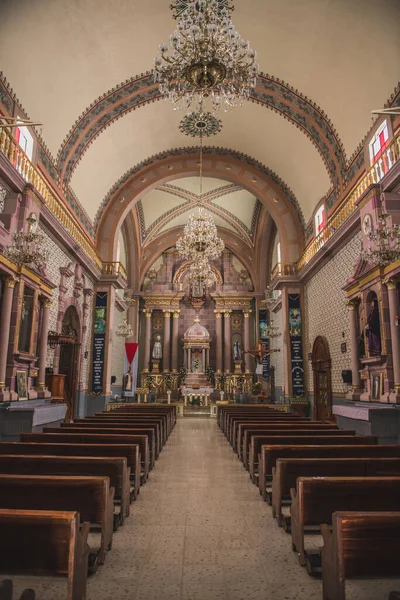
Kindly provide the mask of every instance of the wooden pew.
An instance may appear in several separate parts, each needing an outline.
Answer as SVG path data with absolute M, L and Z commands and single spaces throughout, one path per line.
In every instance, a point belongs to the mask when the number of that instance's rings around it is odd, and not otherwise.
M 148 446 L 149 458 L 148 471 L 153 469 L 155 461 L 155 447 L 154 430 L 143 428 L 138 428 L 122 427 L 120 428 L 118 424 L 108 423 L 98 427 L 97 426 L 91 427 L 90 424 L 83 426 L 84 424 L 67 423 L 65 427 L 43 427 L 43 433 L 78 433 L 82 434 L 121 435 L 147 436 L 148 440 Z
M 13 581 L 8 579 L 7 579 L 0 582 L 0 600 L 13 600 L 17 600 L 16 598 L 13 599 Z M 33 589 L 27 589 L 22 592 L 19 598 L 19 600 L 36 600 L 36 595 Z
M 159 431 L 160 447 L 160 451 L 168 439 L 167 427 L 167 423 L 165 418 L 160 417 L 138 416 L 131 414 L 126 415 L 110 413 L 102 413 L 99 415 L 95 415 L 95 417 L 91 417 L 92 419 L 96 419 L 107 422 L 115 421 L 117 422 L 121 421 L 129 423 L 135 423 L 139 426 L 142 424 L 147 424 L 151 423 L 159 426 Z
M 109 417 L 105 416 L 98 416 L 88 417 L 84 419 L 76 419 L 73 423 L 81 423 L 102 424 L 106 425 L 115 423 L 130 427 L 142 427 L 154 429 L 156 437 L 157 455 L 161 452 L 163 444 L 163 433 L 162 422 L 158 419 L 147 419 L 132 417 L 125 418 L 121 416 L 119 418 L 115 415 Z
M 319 529 L 322 524 L 331 524 L 333 513 L 339 511 L 374 511 L 379 512 L 396 510 L 400 505 L 400 477 L 328 477 L 311 478 L 299 477 L 297 481 L 296 489 L 291 488 L 291 520 L 292 548 L 299 553 L 299 564 L 306 565 L 306 556 L 304 544 L 305 527 L 314 527 Z M 310 570 L 314 563 L 314 559 L 310 559 Z
M 87 571 L 89 547 L 87 541 L 89 530 L 89 523 L 80 524 L 79 514 L 73 511 L 66 512 L 0 509 L 0 572 L 22 575 L 68 575 L 66 600 L 83 600 L 86 596 Z
M 176 423 L 176 406 L 154 405 L 148 405 L 144 404 L 142 405 L 120 407 L 115 410 L 111 411 L 104 411 L 104 412 L 113 414 L 118 413 L 128 414 L 145 415 L 154 415 L 156 414 L 161 415 L 166 418 L 168 425 L 168 435 L 172 430 Z
M 282 436 L 251 436 L 249 463 L 249 470 L 252 481 L 256 484 L 256 478 L 258 466 L 259 455 L 263 445 L 290 445 L 294 446 L 309 445 L 330 445 L 334 446 L 341 445 L 377 445 L 377 436 L 334 435 L 329 435 L 322 433 L 320 435 L 316 434 L 307 436 L 290 436 L 289 433 L 286 437 Z
M 260 493 L 266 500 L 266 493 L 267 481 L 272 477 L 273 469 L 276 465 L 277 460 L 286 458 L 293 459 L 298 458 L 302 459 L 313 458 L 371 458 L 400 457 L 400 445 L 364 445 L 354 446 L 345 445 L 335 446 L 307 445 L 301 446 L 283 445 L 280 444 L 276 445 L 263 445 L 261 449 L 259 468 L 259 485 Z
M 224 406 L 218 406 L 217 411 L 217 421 L 224 433 L 226 433 L 227 424 L 230 416 L 233 415 L 253 415 L 257 417 L 263 415 L 280 415 L 285 416 L 289 413 L 272 409 L 263 405 L 242 406 L 232 405 L 226 405 Z
M 113 526 L 113 508 L 114 488 L 111 488 L 108 477 L 64 476 L 21 475 L 0 474 L 0 508 L 5 509 L 71 511 L 79 512 L 81 520 L 100 527 L 101 538 L 99 553 L 91 553 L 91 565 L 94 571 L 97 563 L 101 564 L 105 562 L 107 550 L 112 548 Z
M 166 413 L 161 411 L 143 410 L 130 410 L 128 408 L 124 409 L 121 409 L 110 412 L 95 413 L 95 416 L 106 417 L 128 418 L 145 419 L 157 420 L 162 422 L 165 435 L 165 439 L 167 439 L 171 432 L 173 428 L 174 424 L 171 418 L 171 414 Z
M 95 457 L 91 456 L 85 457 L 33 455 L 0 455 L 0 474 L 43 475 L 58 475 L 105 476 L 110 478 L 110 486 L 115 489 L 114 500 L 120 500 L 120 513 L 114 516 L 114 525 L 123 525 L 125 517 L 129 516 L 131 496 L 130 487 L 130 469 L 127 465 L 127 459 L 123 457 Z
M 23 433 L 19 435 L 22 442 L 31 442 L 66 443 L 95 444 L 127 444 L 138 445 L 139 449 L 142 470 L 141 475 L 141 482 L 143 483 L 147 480 L 149 471 L 149 447 L 147 435 L 137 435 L 121 434 L 123 435 L 92 433 L 94 434 L 80 433 L 65 433 L 59 428 L 54 428 L 58 430 L 53 433 Z
M 158 457 L 161 450 L 161 439 L 160 430 L 157 424 L 145 423 L 138 424 L 117 420 L 98 419 L 92 418 L 74 420 L 72 423 L 61 423 L 61 427 L 67 429 L 73 427 L 89 428 L 97 430 L 101 433 L 101 430 L 113 427 L 120 429 L 143 429 L 144 435 L 149 435 L 150 461 L 154 467 L 154 462 Z M 153 446 L 155 455 L 151 456 Z
M 136 499 L 140 490 L 140 459 L 139 446 L 131 444 L 93 444 L 34 442 L 0 442 L 0 455 L 11 454 L 21 454 L 57 456 L 65 456 L 86 457 L 90 456 L 99 457 L 125 457 L 127 460 L 127 464 L 131 471 L 131 479 L 133 486 L 133 499 Z
M 310 419 L 302 419 L 298 417 L 272 415 L 272 416 L 255 417 L 253 416 L 239 416 L 241 417 L 232 416 L 229 421 L 229 429 L 227 433 L 227 439 L 235 450 L 237 446 L 237 439 L 239 427 L 249 424 L 269 425 L 280 424 L 284 424 L 288 425 L 297 423 L 298 424 L 304 424 L 311 423 Z
M 400 457 L 388 458 L 336 458 L 312 458 L 278 459 L 273 470 L 271 502 L 273 516 L 278 518 L 280 524 L 283 524 L 282 501 L 284 497 L 290 496 L 290 489 L 295 488 L 298 477 L 347 477 L 396 476 L 400 476 Z M 290 517 L 285 517 L 285 529 L 290 530 Z
M 320 431 L 340 431 L 336 424 L 325 424 L 313 421 L 307 422 L 291 422 L 289 423 L 280 421 L 279 423 L 264 422 L 248 423 L 237 423 L 236 448 L 239 458 L 243 458 L 243 448 L 246 434 L 251 431 L 262 430 L 270 431 L 275 428 L 281 430 L 289 429 L 302 430 L 308 430 L 310 431 L 314 429 Z M 248 448 L 249 446 L 249 440 L 248 438 Z
M 342 436 L 355 436 L 355 430 L 343 430 L 333 429 L 327 430 L 318 426 L 312 427 L 292 425 L 291 427 L 261 427 L 245 431 L 243 443 L 242 456 L 242 460 L 245 467 L 247 469 L 249 465 L 249 461 L 251 445 L 251 438 L 257 436 L 269 435 L 280 436 L 296 436 L 301 437 L 317 435 Z
M 305 417 L 301 417 L 289 413 L 285 413 L 268 409 L 268 410 L 244 410 L 234 410 L 226 411 L 223 418 L 222 429 L 227 437 L 233 420 L 251 420 L 255 421 L 261 419 L 278 419 L 280 420 L 291 419 L 303 421 L 311 419 Z
M 252 423 L 269 423 L 273 424 L 282 423 L 306 423 L 310 422 L 310 419 L 305 419 L 298 417 L 294 417 L 290 416 L 284 417 L 278 415 L 268 416 L 269 417 L 255 419 L 253 416 L 249 416 L 248 418 L 240 416 L 238 417 L 234 416 L 229 420 L 228 424 L 228 428 L 226 436 L 228 440 L 233 447 L 236 442 L 237 436 L 237 429 L 239 424 Z
M 332 521 L 332 528 L 325 524 L 320 527 L 324 544 L 322 550 L 322 570 L 323 600 L 346 600 L 345 583 L 348 578 L 398 578 L 400 574 L 400 512 L 350 512 L 338 511 L 333 514 Z M 388 598 L 396 594 L 392 592 Z

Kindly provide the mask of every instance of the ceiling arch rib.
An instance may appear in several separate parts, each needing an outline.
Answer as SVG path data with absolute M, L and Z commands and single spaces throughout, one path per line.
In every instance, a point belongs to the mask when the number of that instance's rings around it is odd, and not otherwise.
M 208 184 L 209 191 L 200 196 L 190 190 L 198 186 L 198 178 L 188 178 L 179 182 L 181 186 L 165 184 L 146 194 L 135 204 L 141 226 L 141 239 L 143 244 L 147 244 L 163 232 L 176 220 L 187 219 L 189 213 L 196 207 L 203 208 L 219 218 L 219 227 L 227 226 L 235 231 L 249 246 L 253 246 L 261 204 L 257 199 L 239 186 L 232 184 L 226 185 L 226 182 L 219 180 L 212 180 L 214 188 Z M 184 203 L 176 203 L 176 198 L 183 199 Z M 208 178 L 203 179 L 204 184 L 208 183 Z
M 212 148 L 204 161 L 203 176 L 220 179 L 239 185 L 259 199 L 271 214 L 281 237 L 282 245 L 282 261 L 294 263 L 304 248 L 304 238 L 302 225 L 298 213 L 290 200 L 283 192 L 279 181 L 278 185 L 265 171 L 258 169 L 256 163 L 246 161 L 241 156 L 212 153 Z M 100 255 L 104 261 L 114 260 L 116 249 L 116 235 L 121 225 L 138 200 L 150 189 L 154 189 L 174 179 L 197 176 L 198 172 L 198 157 L 196 153 L 177 152 L 176 153 L 166 152 L 164 156 L 152 160 L 144 167 L 135 171 L 133 175 L 124 179 L 124 183 L 116 187 L 106 206 L 99 217 L 96 240 Z M 170 236 L 169 230 L 159 243 Z M 170 243 L 174 246 L 176 239 L 171 238 Z
M 282 116 L 302 131 L 314 145 L 324 161 L 332 186 L 339 186 L 351 176 L 342 143 L 330 120 L 314 102 L 288 84 L 272 76 L 261 74 L 257 80 L 257 87 L 253 90 L 250 100 L 269 109 Z M 68 185 L 77 166 L 88 148 L 104 130 L 125 114 L 161 99 L 160 93 L 151 73 L 146 73 L 121 84 L 94 102 L 76 122 L 64 141 L 57 155 L 57 167 L 64 185 Z

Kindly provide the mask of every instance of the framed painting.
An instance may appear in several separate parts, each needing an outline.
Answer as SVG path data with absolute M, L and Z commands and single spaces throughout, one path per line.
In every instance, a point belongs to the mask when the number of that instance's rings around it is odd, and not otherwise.
M 17 391 L 19 398 L 17 399 L 22 400 L 27 400 L 28 398 L 27 379 L 27 371 L 25 370 L 17 370 L 16 373 L 16 383 Z

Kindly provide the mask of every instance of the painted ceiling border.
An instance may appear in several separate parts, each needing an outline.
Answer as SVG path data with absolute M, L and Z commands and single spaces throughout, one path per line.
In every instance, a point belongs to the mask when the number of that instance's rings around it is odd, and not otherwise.
M 288 199 L 295 210 L 304 231 L 305 227 L 305 222 L 301 207 L 294 193 L 288 185 L 271 169 L 246 154 L 221 147 L 206 146 L 203 149 L 203 155 L 215 154 L 222 157 L 229 157 L 239 160 L 260 171 L 274 182 Z M 152 156 L 144 161 L 141 162 L 131 169 L 127 170 L 112 186 L 104 198 L 96 214 L 94 222 L 95 231 L 97 232 L 100 221 L 108 205 L 119 189 L 125 185 L 127 181 L 143 169 L 152 165 L 157 161 L 164 160 L 173 157 L 177 157 L 190 155 L 198 153 L 198 147 L 193 147 L 175 148 Z
M 344 147 L 334 126 L 322 109 L 303 94 L 282 80 L 269 75 L 260 74 L 257 80 L 257 85 L 251 96 L 250 101 L 263 105 L 280 114 L 304 132 L 315 146 L 324 162 L 333 186 L 337 186 L 346 178 L 347 164 Z M 88 148 L 102 131 L 124 115 L 144 105 L 161 99 L 158 87 L 154 82 L 153 73 L 147 72 L 124 82 L 104 94 L 91 104 L 77 120 L 64 140 L 57 156 L 57 167 L 64 184 L 68 184 L 74 171 Z

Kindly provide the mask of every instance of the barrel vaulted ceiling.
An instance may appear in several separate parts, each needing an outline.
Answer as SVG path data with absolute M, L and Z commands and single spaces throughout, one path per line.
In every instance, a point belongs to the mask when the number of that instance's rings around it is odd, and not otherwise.
M 168 0 L 0 0 L 0 67 L 30 117 L 43 123 L 42 137 L 64 185 L 70 186 L 93 222 L 110 190 L 123 175 L 154 155 L 194 146 L 193 140 L 179 132 L 179 122 L 183 115 L 158 99 L 158 91 L 149 73 L 159 44 L 168 40 L 175 26 Z M 370 112 L 387 101 L 398 81 L 400 52 L 400 1 L 394 0 L 235 0 L 234 22 L 239 32 L 257 50 L 261 73 L 250 103 L 222 116 L 223 131 L 207 141 L 207 145 L 246 155 L 273 171 L 294 193 L 305 221 L 309 219 L 316 204 L 332 187 L 344 188 L 352 173 L 354 153 L 372 124 Z M 142 240 L 183 223 L 196 201 L 195 182 L 169 181 L 170 188 L 153 189 L 142 198 L 137 210 L 142 229 Z M 227 194 L 212 198 L 212 192 L 230 185 L 227 181 L 211 182 L 204 199 L 219 225 L 251 241 L 257 202 L 248 192 L 233 189 Z

